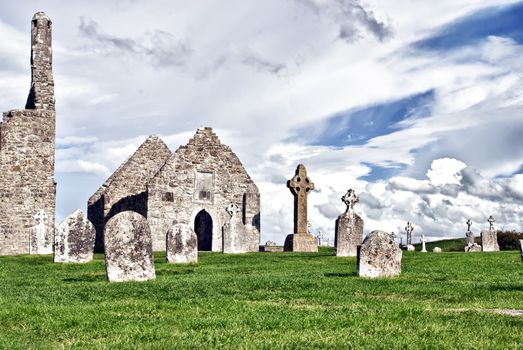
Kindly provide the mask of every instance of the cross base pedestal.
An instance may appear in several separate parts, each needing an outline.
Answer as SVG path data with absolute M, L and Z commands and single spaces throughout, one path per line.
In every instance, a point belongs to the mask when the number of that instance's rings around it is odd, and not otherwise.
M 286 238 L 284 246 L 284 251 L 289 252 L 318 252 L 318 249 L 315 237 L 310 234 L 289 234 Z

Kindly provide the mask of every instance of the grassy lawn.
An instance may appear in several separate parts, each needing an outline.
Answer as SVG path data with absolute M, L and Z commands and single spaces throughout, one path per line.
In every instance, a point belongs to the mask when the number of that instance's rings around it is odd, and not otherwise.
M 251 348 L 272 349 L 314 348 L 427 349 L 523 349 L 523 316 L 500 315 L 483 309 L 523 309 L 523 267 L 518 252 L 480 253 L 432 253 L 404 252 L 402 275 L 398 278 L 371 280 L 356 277 L 356 258 L 336 258 L 330 249 L 322 249 L 319 254 L 257 253 L 243 255 L 201 254 L 199 264 L 184 266 L 166 264 L 164 254 L 156 254 L 157 280 L 140 283 L 109 284 L 105 279 L 103 256 L 97 256 L 95 261 L 86 265 L 53 264 L 51 256 L 0 257 L 0 349 L 53 349 L 76 348 L 109 349 Z

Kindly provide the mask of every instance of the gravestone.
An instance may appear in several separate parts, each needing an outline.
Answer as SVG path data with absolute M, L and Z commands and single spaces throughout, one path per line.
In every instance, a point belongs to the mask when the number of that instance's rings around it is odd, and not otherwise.
M 473 243 L 473 244 L 465 246 L 465 252 L 481 252 L 482 250 L 482 249 L 481 245 L 477 244 L 478 243 Z
M 155 274 L 151 232 L 147 220 L 141 215 L 133 211 L 123 211 L 111 218 L 105 226 L 104 235 L 105 256 L 107 275 L 110 282 L 137 281 L 143 281 L 155 278 Z
M 283 248 L 282 246 L 278 246 L 277 243 L 271 240 L 270 240 L 266 242 L 264 246 L 261 247 L 263 252 L 283 252 Z
M 422 236 L 420 240 L 421 244 L 422 242 L 422 247 L 421 252 L 427 253 L 425 252 L 427 252 L 426 247 L 426 240 L 424 234 L 422 234 Z
M 294 233 L 287 236 L 284 245 L 284 251 L 301 252 L 317 252 L 318 248 L 314 236 L 308 232 L 307 209 L 307 198 L 310 192 L 314 189 L 314 185 L 311 181 L 307 174 L 306 168 L 303 164 L 299 164 L 292 179 L 288 181 L 287 185 L 294 197 Z
M 225 209 L 228 215 L 228 221 L 224 224 L 222 228 L 223 232 L 223 253 L 229 254 L 244 253 L 248 251 L 242 243 L 242 238 L 244 238 L 246 234 L 242 220 L 241 216 L 239 215 L 240 209 L 236 204 L 232 203 Z
M 520 239 L 519 241 L 519 245 L 520 251 L 521 261 L 523 261 L 523 239 Z
M 407 245 L 412 245 L 412 233 L 414 229 L 414 228 L 410 221 L 409 222 L 408 220 L 407 225 L 405 228 L 407 235 Z
M 467 245 L 471 245 L 475 243 L 474 240 L 474 235 L 470 228 L 472 224 L 472 222 L 469 218 L 466 223 L 467 224 L 466 241 Z
M 481 232 L 482 252 L 500 251 L 497 239 L 497 232 L 494 228 L 493 222 L 494 224 L 495 220 L 494 219 L 491 215 L 488 220 L 489 224 L 489 230 L 482 230 Z
M 323 240 L 324 236 L 322 231 L 320 230 L 319 229 L 317 236 L 316 235 L 317 244 L 318 246 L 322 246 L 323 244 Z
M 196 263 L 198 260 L 198 252 L 197 237 L 192 227 L 186 224 L 179 223 L 172 226 L 167 233 L 167 237 L 166 258 L 168 263 Z
M 86 263 L 92 261 L 94 249 L 96 234 L 95 228 L 80 209 L 76 209 L 72 214 L 62 221 L 56 229 L 55 235 L 54 263 Z
M 357 272 L 360 277 L 368 277 L 372 278 L 398 276 L 401 272 L 401 267 L 402 251 L 398 245 L 387 232 L 377 230 L 371 232 L 365 239 L 362 244 L 358 247 L 357 266 Z
M 408 251 L 415 251 L 415 246 L 411 244 L 409 244 L 406 246 L 407 250 Z
M 359 200 L 353 189 L 349 189 L 345 195 L 341 199 L 346 206 L 346 211 L 337 218 L 335 226 L 335 236 L 336 256 L 357 256 L 357 246 L 360 245 L 363 239 L 363 227 L 364 223 L 362 219 L 354 210 L 354 206 Z
M 435 253 L 441 253 L 442 251 L 443 250 L 439 247 L 434 247 L 432 251 Z
M 35 225 L 29 229 L 29 235 L 30 239 L 29 246 L 29 254 L 53 254 L 53 244 L 54 229 L 49 223 L 49 218 L 45 210 L 38 210 L 33 217 Z

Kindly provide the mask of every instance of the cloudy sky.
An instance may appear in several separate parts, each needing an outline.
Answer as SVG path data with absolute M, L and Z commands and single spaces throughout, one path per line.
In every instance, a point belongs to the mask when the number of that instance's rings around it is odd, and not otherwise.
M 351 187 L 361 196 L 357 209 L 365 219 L 365 232 L 378 229 L 404 233 L 407 220 L 414 222 L 416 236 L 424 232 L 430 239 L 465 236 L 467 218 L 472 219 L 475 233 L 488 226 L 487 217 L 493 214 L 498 229 L 523 229 L 523 2 L 504 0 L 442 0 L 435 2 L 408 0 L 309 0 L 101 1 L 1 1 L 0 8 L 0 111 L 24 107 L 30 82 L 30 21 L 34 12 L 44 10 L 53 20 L 54 73 L 57 105 L 57 144 L 56 177 L 58 183 L 57 220 L 61 220 L 78 207 L 85 210 L 87 199 L 149 134 L 159 134 L 173 151 L 187 141 L 199 126 L 212 126 L 223 142 L 232 147 L 260 188 L 262 199 L 262 243 L 269 239 L 281 243 L 292 230 L 292 196 L 285 184 L 299 163 L 304 163 L 317 189 L 309 196 L 309 219 L 313 228 L 333 237 L 335 218 L 345 210 L 340 198 Z

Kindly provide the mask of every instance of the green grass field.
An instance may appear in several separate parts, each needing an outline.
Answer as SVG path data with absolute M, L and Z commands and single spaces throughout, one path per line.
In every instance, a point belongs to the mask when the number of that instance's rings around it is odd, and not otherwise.
M 270 349 L 326 348 L 409 349 L 523 349 L 523 316 L 508 316 L 484 311 L 488 309 L 523 309 L 523 266 L 518 252 L 480 253 L 432 253 L 404 252 L 402 276 L 395 278 L 372 280 L 356 277 L 356 258 L 336 258 L 330 249 L 322 249 L 319 254 L 257 253 L 243 255 L 201 254 L 198 265 L 168 265 L 163 254 L 156 254 L 157 280 L 148 282 L 111 284 L 106 282 L 103 257 L 97 256 L 95 261 L 86 265 L 53 264 L 51 256 L 0 257 L 0 349 L 55 349 L 76 348 L 107 349 L 251 348 Z

